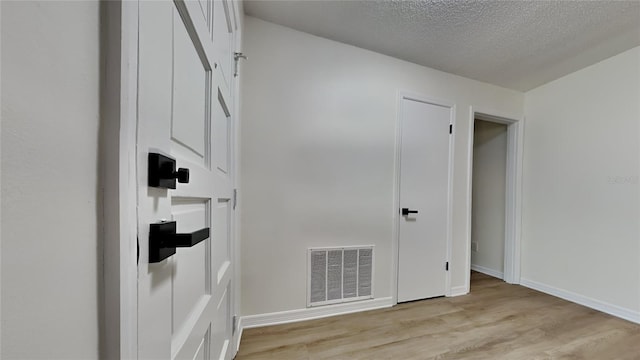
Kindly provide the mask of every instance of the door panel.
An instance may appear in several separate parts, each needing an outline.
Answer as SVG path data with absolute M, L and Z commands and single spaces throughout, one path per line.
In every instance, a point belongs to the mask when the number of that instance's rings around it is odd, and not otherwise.
M 230 111 L 231 98 L 229 89 L 223 81 L 222 71 L 218 67 L 214 73 L 216 81 L 213 93 L 217 94 L 217 98 L 212 101 L 212 113 L 214 152 L 214 162 L 216 186 L 220 200 L 231 200 L 233 191 L 233 179 L 232 175 L 234 170 L 230 164 L 234 161 L 233 146 L 233 135 L 235 132 L 235 127 L 233 121 L 233 115 Z
M 179 249 L 174 256 L 173 279 L 173 328 L 174 334 L 183 328 L 193 310 L 203 298 L 210 297 L 211 271 L 210 240 L 208 239 L 190 248 Z M 186 233 L 193 232 L 206 227 L 210 227 L 210 221 L 209 200 L 203 200 L 173 197 L 172 202 L 172 220 L 177 221 L 177 233 Z
M 214 342 L 212 347 L 213 351 L 213 358 L 218 359 L 225 359 L 225 354 L 227 354 L 229 349 L 231 334 L 230 327 L 231 329 L 231 319 L 224 316 L 230 312 L 229 293 L 229 287 L 225 288 L 220 300 L 218 303 L 216 311 L 216 318 L 221 320 L 214 323 L 213 332 L 213 336 Z
M 217 203 L 217 208 L 214 229 L 215 227 L 214 252 L 213 250 L 214 257 L 213 264 L 215 273 L 217 274 L 216 283 L 219 287 L 226 285 L 220 282 L 225 278 L 226 273 L 229 269 L 230 263 L 230 247 L 231 247 L 229 234 L 230 214 L 231 209 L 229 205 L 229 200 L 225 199 L 219 199 Z
M 217 169 L 226 175 L 228 175 L 231 150 L 230 148 L 231 140 L 230 138 L 231 134 L 231 117 L 227 105 L 224 100 L 222 93 L 218 92 L 217 102 L 214 106 L 214 124 L 213 128 L 216 159 L 216 165 Z
M 196 353 L 193 359 L 198 360 L 205 360 L 210 358 L 209 354 L 210 344 L 210 333 L 209 328 L 200 342 L 196 351 Z
M 207 63 L 202 61 L 198 53 L 198 47 L 191 39 L 180 16 L 174 16 L 173 33 L 173 96 L 172 139 L 178 144 L 174 144 L 174 151 L 194 162 L 205 164 L 208 153 L 206 146 L 210 141 L 208 110 L 209 102 L 207 98 L 211 85 L 210 81 L 211 71 Z
M 198 2 L 203 18 L 206 23 L 206 24 L 210 24 L 211 8 L 211 2 L 206 0 L 194 0 Z M 195 1 L 193 0 L 186 0 L 187 2 L 191 1 Z
M 230 359 L 234 355 L 229 346 L 232 335 L 232 300 L 230 296 L 233 280 L 231 249 L 233 245 L 230 229 L 234 214 L 230 202 L 233 185 L 231 173 L 234 167 L 231 149 L 233 145 L 231 114 L 225 103 L 230 102 L 229 91 L 218 65 L 220 56 L 215 53 L 207 9 L 213 10 L 213 2 L 209 0 L 189 1 L 139 1 L 138 168 L 138 220 L 140 251 L 138 274 L 138 356 L 144 359 Z M 177 247 L 174 255 L 158 263 L 149 263 L 149 225 L 163 221 L 176 221 L 177 233 L 187 234 L 206 228 L 210 229 L 210 237 L 190 247 Z M 147 157 L 150 152 L 157 152 L 175 159 L 177 168 L 189 168 L 189 183 L 177 183 L 176 190 L 147 187 Z
M 449 127 L 451 119 L 451 108 L 407 99 L 402 99 L 402 118 L 400 176 L 400 207 L 418 211 L 418 213 L 400 217 L 398 281 L 398 302 L 408 301 L 445 295 L 446 289 L 446 275 L 448 212 L 449 162 Z
M 224 82 L 227 88 L 229 88 L 233 74 L 232 64 L 233 54 L 232 46 L 233 44 L 233 31 L 232 16 L 229 2 L 226 0 L 217 0 L 213 2 L 213 26 L 215 51 L 217 54 L 221 54 L 219 64 Z

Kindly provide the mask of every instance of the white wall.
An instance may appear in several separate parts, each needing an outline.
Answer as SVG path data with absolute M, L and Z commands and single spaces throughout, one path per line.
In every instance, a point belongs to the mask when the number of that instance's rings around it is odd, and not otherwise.
M 613 305 L 636 314 L 636 321 L 640 321 L 640 167 L 640 48 L 635 48 L 621 54 L 527 92 L 525 98 L 526 127 L 525 132 L 522 226 L 522 278 L 539 285 L 550 287 L 607 305 Z
M 242 315 L 250 315 L 304 308 L 306 304 L 306 252 L 308 247 L 371 244 L 376 245 L 375 298 L 392 296 L 392 217 L 396 210 L 393 206 L 393 181 L 397 91 L 402 89 L 456 102 L 453 225 L 452 286 L 464 290 L 467 249 L 467 169 L 469 110 L 471 105 L 518 117 L 522 115 L 523 97 L 520 93 L 430 69 L 369 51 L 310 35 L 247 16 L 245 24 L 244 49 L 249 56 L 242 73 L 241 179 L 242 235 Z
M 98 357 L 97 212 L 97 172 L 99 109 L 99 5 L 97 1 L 73 2 L 3 2 L 1 12 L 2 144 L 2 230 L 2 358 L 90 359 Z
M 477 243 L 477 251 L 474 251 L 472 245 L 471 260 L 472 268 L 497 276 L 504 273 L 505 210 L 506 182 L 507 125 L 480 120 L 476 120 L 474 131 L 473 156 L 472 191 L 472 225 L 471 240 L 472 244 Z

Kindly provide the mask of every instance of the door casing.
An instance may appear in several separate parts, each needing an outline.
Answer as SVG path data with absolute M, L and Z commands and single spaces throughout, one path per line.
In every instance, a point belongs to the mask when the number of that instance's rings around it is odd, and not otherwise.
M 103 228 L 101 232 L 102 256 L 98 263 L 102 263 L 102 282 L 98 282 L 102 290 L 101 302 L 100 358 L 137 359 L 138 314 L 137 307 L 137 206 L 136 143 L 137 139 L 138 3 L 118 0 L 101 2 L 102 31 L 101 40 L 105 54 L 102 73 L 101 110 L 102 115 L 100 141 L 100 170 L 104 186 L 99 196 L 102 201 Z
M 466 292 L 470 292 L 471 250 L 472 183 L 473 171 L 473 147 L 474 123 L 475 119 L 507 125 L 507 147 L 505 217 L 504 266 L 504 281 L 511 284 L 519 284 L 521 267 L 521 245 L 522 167 L 524 124 L 524 118 L 471 106 L 469 110 L 470 122 L 468 137 L 469 148 L 467 159 L 467 214 L 466 255 L 465 280 Z
M 400 206 L 400 175 L 402 135 L 402 101 L 406 99 L 445 107 L 450 109 L 450 123 L 453 127 L 455 134 L 455 129 L 456 107 L 454 103 L 446 100 L 434 98 L 426 95 L 400 90 L 397 96 L 395 155 L 394 166 L 393 199 L 392 217 L 393 221 L 392 258 L 392 275 L 391 279 L 393 304 L 398 304 L 398 288 L 400 223 L 401 217 L 399 212 Z M 453 173 L 455 141 L 455 137 L 452 133 L 449 143 L 448 168 L 447 220 L 446 253 L 446 261 L 451 263 L 452 239 L 452 235 Z M 445 296 L 451 296 L 451 266 L 446 273 L 445 286 Z

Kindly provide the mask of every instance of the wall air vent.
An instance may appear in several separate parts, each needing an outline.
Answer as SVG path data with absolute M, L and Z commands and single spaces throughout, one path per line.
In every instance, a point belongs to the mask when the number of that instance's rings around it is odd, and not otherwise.
M 373 246 L 356 247 L 324 248 L 310 248 L 308 252 L 308 289 L 307 303 L 308 307 L 315 306 L 333 304 L 373 298 Z

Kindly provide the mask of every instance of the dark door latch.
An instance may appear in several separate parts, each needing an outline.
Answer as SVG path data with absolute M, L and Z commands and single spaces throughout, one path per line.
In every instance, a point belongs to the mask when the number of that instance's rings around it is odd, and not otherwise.
M 154 263 L 159 262 L 175 254 L 177 247 L 191 247 L 210 237 L 210 228 L 204 228 L 191 233 L 177 234 L 176 229 L 177 224 L 174 220 L 170 222 L 163 222 L 150 225 L 149 240 L 149 263 Z
M 185 168 L 180 168 L 176 170 L 176 161 L 169 157 L 156 153 L 149 153 L 148 160 L 148 186 L 153 187 L 176 189 L 176 180 L 180 183 L 189 183 L 189 169 Z
M 410 214 L 417 214 L 418 212 L 418 210 L 411 210 L 407 208 L 402 208 L 401 211 L 402 216 L 406 216 Z

